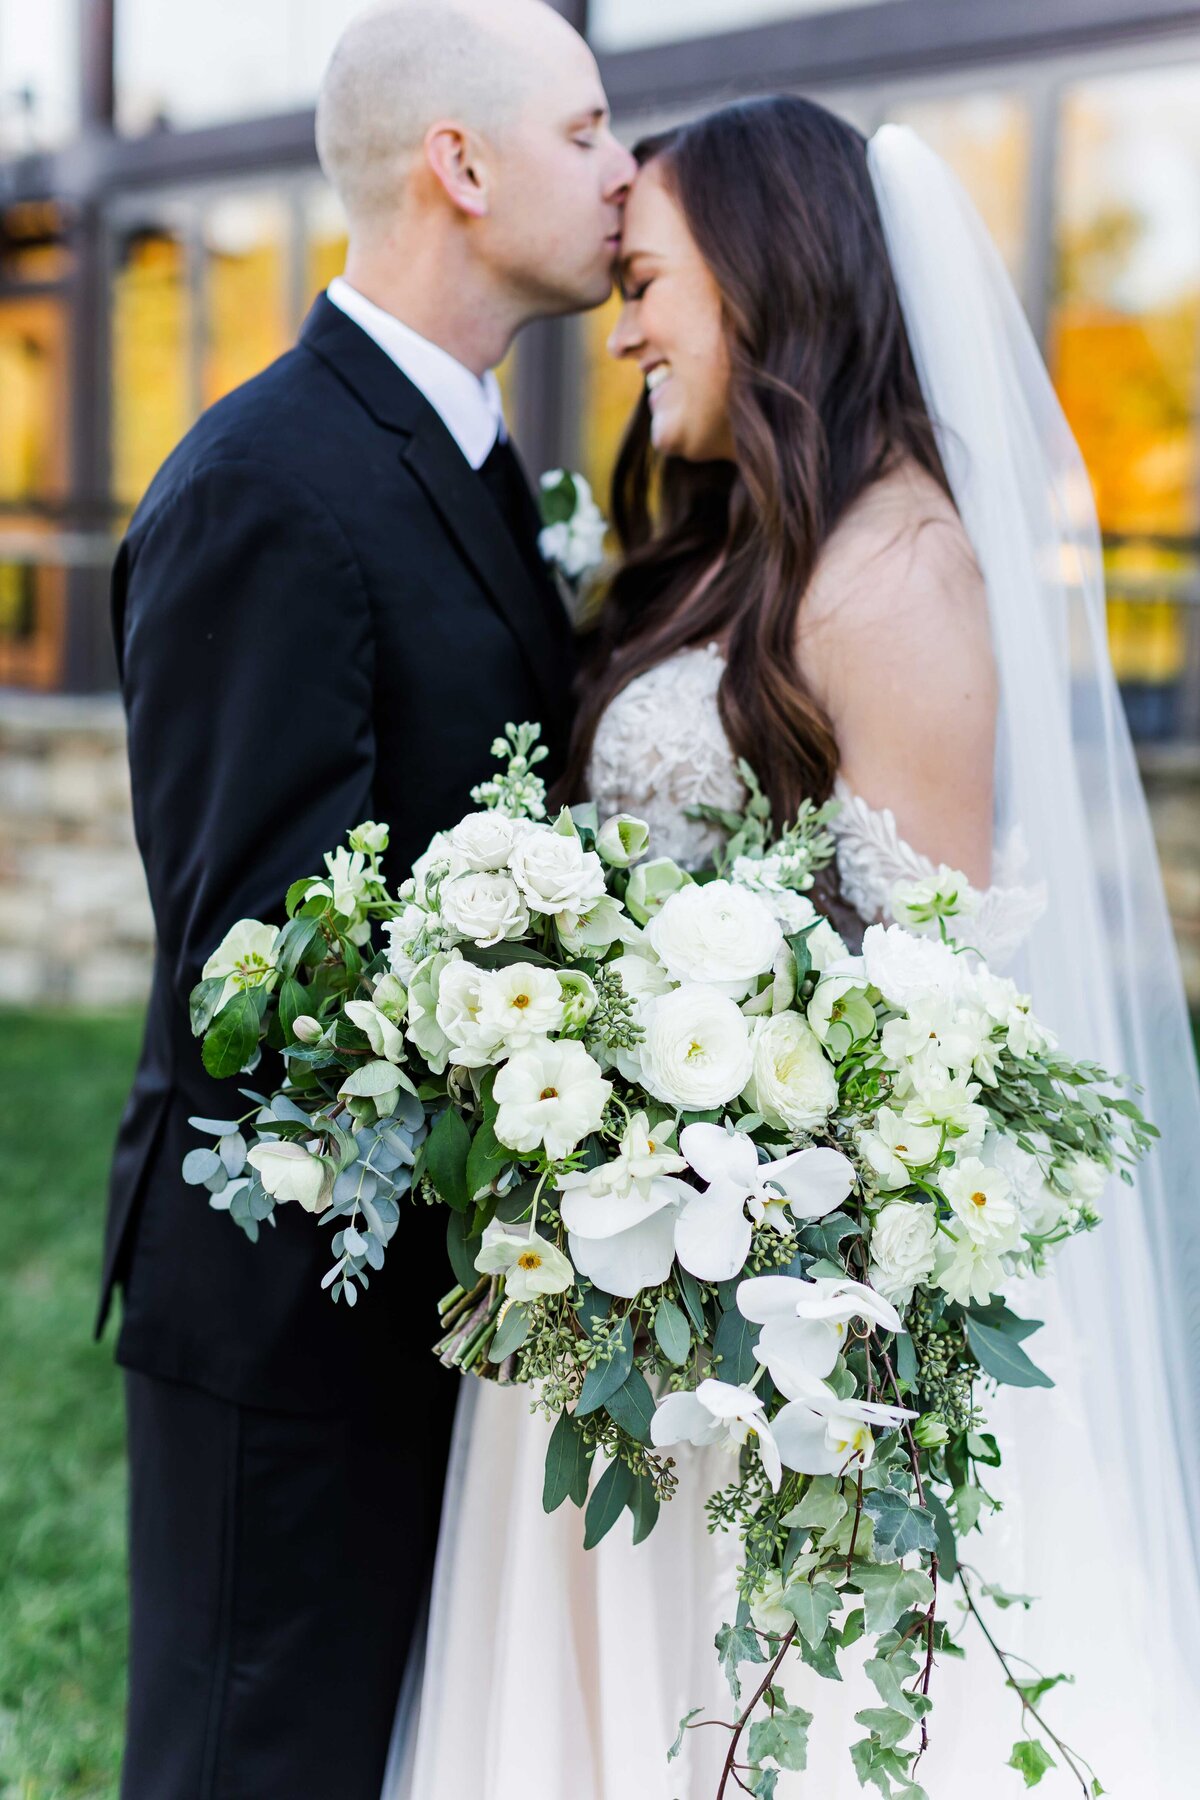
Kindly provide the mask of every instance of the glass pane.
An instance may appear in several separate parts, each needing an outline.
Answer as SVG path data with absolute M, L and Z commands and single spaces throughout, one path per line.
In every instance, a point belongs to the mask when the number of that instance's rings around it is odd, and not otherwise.
M 306 227 L 305 299 L 309 301 L 343 271 L 347 244 L 347 230 L 344 212 L 333 189 L 323 182 L 315 185 L 306 193 L 305 213 Z
M 289 219 L 284 201 L 269 195 L 248 194 L 225 197 L 206 206 L 203 223 L 205 330 L 201 404 L 207 406 L 255 374 L 286 349 L 292 338 L 287 314 L 286 265 Z
M 628 49 L 650 43 L 674 41 L 743 28 L 806 14 L 823 14 L 897 2 L 893 0 L 655 0 L 652 6 L 645 0 L 591 0 L 588 11 L 588 36 L 599 51 Z
M 66 323 L 64 302 L 51 296 L 0 301 L 0 511 L 0 685 L 52 687 L 60 677 L 63 645 L 65 580 L 63 568 L 53 560 L 52 525 L 34 509 L 39 503 L 61 501 L 66 490 L 68 445 Z
M 1017 287 L 1022 288 L 1025 273 L 1026 217 L 1031 138 L 1028 108 L 1015 94 L 980 93 L 900 101 L 886 108 L 886 119 L 912 127 L 953 169 L 966 188 L 999 247 Z
M 1134 732 L 1143 740 L 1200 740 L 1200 565 L 1196 540 L 1200 522 L 1200 458 L 1197 453 L 1197 398 L 1200 379 L 1200 64 L 1167 70 L 1145 71 L 1077 85 L 1064 96 L 1051 353 L 1059 393 L 1089 465 L 1107 541 L 1111 642 Z
M 123 506 L 134 506 L 156 470 L 190 424 L 193 416 L 190 335 L 192 320 L 186 214 L 156 211 L 118 232 L 111 304 L 112 324 L 111 404 L 112 424 L 112 476 L 114 496 Z
M 78 0 L 0 0 L 0 155 L 17 155 L 55 147 L 72 137 L 78 124 L 77 69 L 79 53 Z
M 603 511 L 610 515 L 610 488 L 612 472 L 625 428 L 638 402 L 643 384 L 639 368 L 631 361 L 617 361 L 608 355 L 606 343 L 620 313 L 621 298 L 615 293 L 604 306 L 585 315 L 582 320 L 583 356 L 582 470 L 591 483 Z
M 236 118 L 262 116 L 311 104 L 333 45 L 346 22 L 363 7 L 359 0 L 207 0 L 117 0 L 116 25 L 117 120 L 121 131 L 138 134 L 161 124 L 195 126 Z

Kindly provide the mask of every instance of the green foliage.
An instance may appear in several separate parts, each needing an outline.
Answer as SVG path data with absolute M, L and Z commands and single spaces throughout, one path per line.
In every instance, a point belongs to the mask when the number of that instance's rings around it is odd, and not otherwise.
M 1022 1774 L 1026 1788 L 1037 1786 L 1045 1774 L 1056 1765 L 1055 1760 L 1041 1743 L 1034 1739 L 1023 1739 L 1014 1744 L 1008 1765 Z
M 584 1549 L 594 1548 L 613 1526 L 627 1504 L 633 1501 L 635 1493 L 635 1477 L 625 1462 L 613 1461 L 598 1481 L 586 1508 Z
M 767 1659 L 756 1632 L 748 1625 L 722 1625 L 716 1636 L 715 1643 L 721 1665 L 735 1702 L 741 1699 L 741 1685 L 738 1671 L 741 1664 L 763 1664 Z
M 564 1411 L 559 1416 L 551 1435 L 547 1451 L 543 1491 L 543 1507 L 546 1512 L 553 1512 L 569 1497 L 579 1509 L 586 1503 L 594 1445 L 589 1445 L 570 1413 Z
M 804 1771 L 807 1763 L 807 1732 L 814 1716 L 802 1708 L 788 1703 L 776 1694 L 769 1716 L 752 1724 L 748 1736 L 748 1752 L 752 1763 L 760 1764 L 769 1757 L 783 1770 Z
M 468 1159 L 472 1144 L 470 1131 L 455 1106 L 447 1106 L 436 1121 L 425 1144 L 425 1171 L 440 1197 L 456 1211 L 465 1212 L 470 1206 L 472 1195 L 467 1176 Z

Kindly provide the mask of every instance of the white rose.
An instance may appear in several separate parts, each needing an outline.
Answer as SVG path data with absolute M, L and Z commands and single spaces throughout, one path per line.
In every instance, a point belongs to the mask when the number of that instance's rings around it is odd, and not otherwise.
M 332 1176 L 325 1163 L 296 1142 L 264 1142 L 253 1145 L 248 1151 L 247 1161 L 257 1172 L 263 1188 L 279 1202 L 296 1201 L 306 1210 L 313 1213 L 324 1211 L 332 1202 Z
M 484 1023 L 481 1017 L 483 988 L 486 980 L 485 973 L 461 958 L 448 964 L 441 972 L 436 1003 L 436 1020 L 450 1047 L 451 1060 L 463 1067 L 477 1068 L 489 1065 L 502 1053 L 502 1039 L 495 1026 Z
M 794 1132 L 814 1131 L 837 1105 L 838 1089 L 834 1072 L 814 1032 L 796 1012 L 786 1012 L 756 1021 L 752 1029 L 753 1073 L 745 1091 L 746 1100 L 770 1125 Z
M 485 1040 L 492 1040 L 510 1051 L 525 1048 L 533 1039 L 559 1030 L 563 1022 L 564 1000 L 561 982 L 557 972 L 527 963 L 515 963 L 484 975 L 479 989 L 478 1028 Z
M 656 1097 L 681 1109 L 702 1111 L 725 1105 L 742 1091 L 751 1075 L 753 1058 L 747 1023 L 735 1003 L 719 990 L 697 983 L 674 990 L 649 1003 L 646 1010 L 646 1039 L 639 1049 L 639 1060 L 645 1084 Z
M 488 947 L 503 940 L 519 938 L 529 926 L 529 915 L 516 885 L 507 874 L 468 872 L 453 877 L 442 886 L 439 905 L 443 918 L 461 936 L 472 940 L 481 947 Z
M 498 1105 L 494 1128 L 497 1140 L 520 1153 L 529 1153 L 541 1147 L 553 1161 L 567 1157 L 584 1137 L 599 1129 L 613 1084 L 602 1077 L 599 1067 L 578 1041 L 541 1039 L 510 1057 L 496 1075 L 492 1094 Z
M 510 861 L 511 872 L 529 907 L 536 912 L 586 914 L 606 893 L 603 866 L 595 851 L 584 851 L 578 836 L 561 833 L 550 827 L 527 832 L 515 848 Z
M 936 1209 L 930 1204 L 893 1201 L 883 1207 L 876 1218 L 870 1234 L 871 1284 L 894 1304 L 905 1306 L 910 1302 L 915 1287 L 932 1275 L 935 1261 L 937 1236 Z
M 705 983 L 738 1001 L 748 995 L 758 977 L 771 970 L 783 941 L 781 929 L 765 899 L 724 879 L 685 886 L 670 896 L 646 929 L 650 944 L 675 980 Z
M 484 810 L 465 816 L 449 834 L 449 844 L 460 860 L 464 871 L 495 872 L 505 868 L 518 835 L 513 820 L 494 810 Z
M 945 1000 L 955 1000 L 969 989 L 971 975 L 966 960 L 940 942 L 918 937 L 898 926 L 871 925 L 864 935 L 862 958 L 867 981 L 879 989 L 889 1004 L 900 1010 L 908 1010 L 910 1002 L 924 1001 L 935 994 Z

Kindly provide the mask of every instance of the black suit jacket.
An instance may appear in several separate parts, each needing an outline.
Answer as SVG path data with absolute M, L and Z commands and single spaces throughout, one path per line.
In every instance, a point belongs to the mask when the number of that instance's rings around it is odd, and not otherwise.
M 282 1207 L 256 1246 L 179 1176 L 183 1154 L 204 1141 L 186 1125 L 190 1113 L 228 1119 L 248 1111 L 236 1080 L 218 1084 L 205 1075 L 188 1020 L 188 995 L 207 956 L 238 917 L 280 920 L 283 893 L 363 818 L 391 824 L 387 875 L 397 883 L 434 833 L 470 809 L 469 787 L 492 772 L 491 742 L 509 720 L 540 719 L 555 775 L 565 750 L 573 656 L 564 609 L 528 546 L 537 513 L 507 520 L 430 405 L 366 333 L 321 296 L 295 349 L 205 414 L 160 470 L 136 513 L 113 570 L 113 621 L 128 720 L 134 818 L 156 922 L 157 951 L 142 1059 L 118 1136 L 111 1186 L 99 1335 L 117 1282 L 125 1289 L 119 1361 L 254 1406 L 321 1411 L 392 1377 L 397 1354 L 427 1352 L 438 1328 L 433 1300 L 449 1286 L 441 1211 L 409 1202 L 385 1269 L 354 1310 L 332 1304 L 318 1282 L 330 1260 L 327 1235 L 295 1206 Z M 265 1091 L 279 1065 L 268 1059 L 246 1085 Z

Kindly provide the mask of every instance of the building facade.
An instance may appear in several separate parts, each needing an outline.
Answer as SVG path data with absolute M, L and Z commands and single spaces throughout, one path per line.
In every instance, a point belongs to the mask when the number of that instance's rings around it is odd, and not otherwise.
M 21 0 L 0 0 L 0 995 L 47 990 L 20 950 L 30 920 L 28 851 L 74 845 L 79 822 L 54 817 L 54 793 L 88 791 L 84 778 L 48 773 L 115 718 L 105 585 L 115 539 L 155 468 L 199 412 L 290 344 L 313 296 L 340 267 L 345 228 L 313 153 L 312 102 L 327 54 L 357 0 Z M 976 199 L 1014 276 L 1092 473 L 1107 547 L 1112 650 L 1152 795 L 1185 962 L 1200 993 L 1200 119 L 1200 6 L 1151 0 L 557 0 L 593 43 L 623 138 L 743 94 L 787 90 L 812 94 L 869 131 L 887 118 L 913 123 L 953 165 Z M 613 309 L 525 332 L 504 372 L 510 415 L 530 463 L 582 465 L 603 488 L 637 378 L 605 356 Z M 82 944 L 94 997 L 121 993 L 124 976 L 95 981 L 97 944 Z M 62 968 L 48 986 L 66 997 L 90 990 Z M 35 892 L 42 912 L 62 903 L 55 876 Z M 6 916 L 4 891 L 25 896 Z

